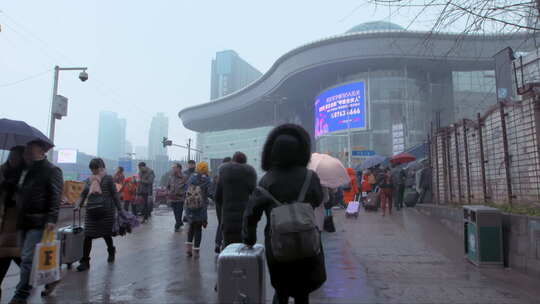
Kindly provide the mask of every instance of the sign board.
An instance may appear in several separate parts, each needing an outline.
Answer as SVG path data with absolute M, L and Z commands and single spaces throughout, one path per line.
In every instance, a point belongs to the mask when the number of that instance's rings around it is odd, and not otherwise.
M 314 108 L 315 122 L 315 137 L 319 137 L 325 134 L 350 129 L 367 129 L 367 123 L 365 89 L 365 81 L 358 81 L 341 85 L 324 91 L 316 97 Z
M 405 137 L 404 126 L 401 122 L 392 126 L 392 139 L 393 155 L 395 155 L 401 153 L 405 150 Z
M 68 98 L 65 97 L 61 95 L 56 95 L 54 98 L 52 108 L 52 112 L 53 116 L 57 119 L 61 119 L 61 117 L 63 117 L 67 116 Z
M 366 157 L 373 156 L 375 155 L 375 151 L 371 150 L 353 150 L 352 152 L 352 156 L 355 157 Z
M 59 149 L 58 152 L 57 163 L 60 164 L 73 164 L 77 163 L 77 157 L 78 151 L 75 149 Z

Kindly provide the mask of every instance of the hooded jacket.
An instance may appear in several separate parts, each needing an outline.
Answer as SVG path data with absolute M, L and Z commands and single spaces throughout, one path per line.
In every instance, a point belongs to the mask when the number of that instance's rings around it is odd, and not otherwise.
M 311 156 L 310 137 L 302 127 L 291 124 L 285 124 L 274 129 L 269 135 L 263 149 L 262 160 L 262 168 L 267 171 L 258 184 L 265 188 L 278 200 L 282 202 L 291 202 L 296 200 L 307 174 L 307 165 Z M 276 206 L 270 199 L 259 191 L 255 190 L 249 202 L 244 216 L 243 227 L 243 233 L 244 243 L 251 245 L 257 242 L 256 228 L 264 213 L 267 218 L 267 225 L 265 229 L 265 251 L 272 285 L 279 293 L 288 294 L 307 294 L 319 288 L 326 280 L 326 276 L 323 247 L 317 256 L 291 262 L 278 262 L 272 254 L 271 238 L 269 220 L 272 209 Z M 322 202 L 324 196 L 318 175 L 314 172 L 306 194 L 305 202 L 311 204 L 313 208 L 318 207 Z

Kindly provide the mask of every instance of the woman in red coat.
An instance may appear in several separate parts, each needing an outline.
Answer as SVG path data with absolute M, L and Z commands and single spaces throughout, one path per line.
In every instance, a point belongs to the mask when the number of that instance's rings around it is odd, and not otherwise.
M 351 201 L 355 201 L 355 197 L 358 193 L 358 187 L 355 170 L 351 168 L 347 168 L 347 172 L 349 176 L 350 181 L 348 189 L 344 189 L 343 196 L 344 203 L 347 204 Z

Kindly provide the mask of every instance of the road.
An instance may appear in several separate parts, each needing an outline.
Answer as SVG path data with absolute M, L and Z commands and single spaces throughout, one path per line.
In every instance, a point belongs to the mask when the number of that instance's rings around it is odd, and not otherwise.
M 328 277 L 326 284 L 311 296 L 312 303 L 517 303 L 537 303 L 540 298 L 539 281 L 511 270 L 496 268 L 480 269 L 463 260 L 462 242 L 438 223 L 411 208 L 383 218 L 379 213 L 366 213 L 362 211 L 358 219 L 345 219 L 341 210 L 335 212 L 337 232 L 323 235 Z M 187 231 L 173 233 L 173 213 L 164 207 L 156 210 L 150 223 L 143 226 L 128 236 L 114 238 L 118 251 L 116 264 L 107 264 L 106 244 L 101 240 L 94 240 L 90 272 L 81 273 L 63 268 L 63 280 L 53 295 L 45 299 L 40 298 L 37 292 L 31 298 L 31 303 L 217 303 L 214 287 L 217 279 L 216 270 L 216 256 L 213 252 L 213 240 L 216 227 L 215 211 L 209 211 L 210 224 L 203 234 L 203 242 L 200 259 L 186 258 L 184 248 Z M 8 301 L 17 282 L 16 266 L 12 264 L 12 270 L 4 282 L 2 303 Z M 269 303 L 274 293 L 267 279 L 267 298 Z M 263 222 L 259 230 L 262 236 Z

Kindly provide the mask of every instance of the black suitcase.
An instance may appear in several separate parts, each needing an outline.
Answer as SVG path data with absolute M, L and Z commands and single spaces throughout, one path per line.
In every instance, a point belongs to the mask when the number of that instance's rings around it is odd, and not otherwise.
M 406 188 L 404 195 L 404 204 L 408 207 L 414 207 L 416 204 L 418 200 L 419 196 L 415 189 L 410 188 Z
M 365 210 L 377 211 L 379 207 L 380 197 L 380 193 L 378 192 L 370 192 L 365 200 L 364 206 Z

